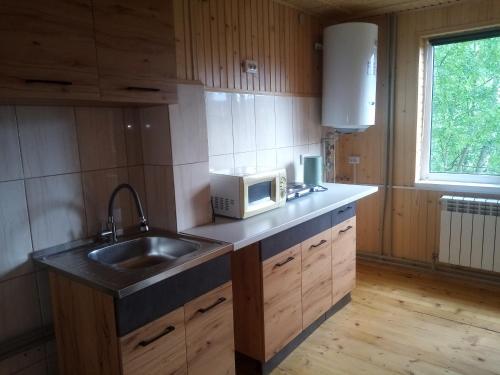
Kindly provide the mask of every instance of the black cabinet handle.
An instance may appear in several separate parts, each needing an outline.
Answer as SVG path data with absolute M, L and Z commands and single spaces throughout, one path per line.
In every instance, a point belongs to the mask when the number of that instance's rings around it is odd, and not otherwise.
M 162 337 L 167 335 L 175 330 L 175 327 L 173 326 L 167 326 L 165 330 L 156 336 L 150 339 L 141 341 L 138 344 L 138 346 L 145 347 L 149 345 Z
M 353 227 L 349 225 L 346 229 L 340 230 L 339 233 L 344 233 L 348 231 L 353 228 Z
M 152 92 L 158 92 L 161 90 L 157 88 L 143 87 L 133 86 L 129 86 L 125 88 L 127 89 L 126 90 L 131 91 L 135 91 Z
M 275 267 L 280 267 L 295 259 L 294 257 L 288 257 L 285 261 L 278 263 L 275 264 Z
M 198 312 L 202 313 L 202 314 L 207 312 L 215 307 L 220 304 L 226 301 L 226 298 L 224 297 L 219 297 L 218 300 L 211 305 L 205 308 L 202 308 L 198 309 Z
M 344 209 L 338 211 L 337 214 L 341 214 L 353 208 L 350 206 L 349 206 Z
M 38 84 L 36 83 L 43 84 L 50 84 L 67 86 L 74 84 L 70 81 L 58 80 L 52 80 L 32 79 L 27 79 L 24 81 L 28 84 Z
M 324 239 L 319 242 L 319 243 L 311 245 L 309 248 L 310 249 L 318 247 L 328 242 L 327 241 L 327 240 Z

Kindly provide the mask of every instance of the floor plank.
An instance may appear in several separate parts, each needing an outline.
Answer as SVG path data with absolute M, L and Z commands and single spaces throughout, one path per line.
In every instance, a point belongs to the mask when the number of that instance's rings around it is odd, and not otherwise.
M 358 266 L 357 286 L 352 295 L 352 303 L 327 321 L 292 353 L 271 375 L 384 374 L 500 374 L 500 287 L 446 276 L 440 274 L 407 268 L 360 262 Z

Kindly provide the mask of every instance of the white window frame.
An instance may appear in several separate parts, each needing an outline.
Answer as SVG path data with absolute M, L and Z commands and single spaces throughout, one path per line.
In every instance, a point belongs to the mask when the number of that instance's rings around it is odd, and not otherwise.
M 433 55 L 433 47 L 430 43 L 428 38 L 423 41 L 424 49 L 421 62 L 424 74 L 423 83 L 420 88 L 422 101 L 421 114 L 421 121 L 420 158 L 417 158 L 416 185 L 425 188 L 434 189 L 442 185 L 445 190 L 456 191 L 461 190 L 460 186 L 464 187 L 463 191 L 468 191 L 472 188 L 477 187 L 477 192 L 485 192 L 494 189 L 497 194 L 500 188 L 500 176 L 447 173 L 436 173 L 430 171 L 432 116 L 433 74 L 433 68 L 434 64 Z

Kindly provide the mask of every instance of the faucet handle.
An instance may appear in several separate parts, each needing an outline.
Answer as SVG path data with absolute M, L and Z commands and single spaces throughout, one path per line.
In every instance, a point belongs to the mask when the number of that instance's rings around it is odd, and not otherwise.
M 147 221 L 145 217 L 141 217 L 140 220 L 140 231 L 143 232 L 147 232 L 149 231 L 149 227 Z

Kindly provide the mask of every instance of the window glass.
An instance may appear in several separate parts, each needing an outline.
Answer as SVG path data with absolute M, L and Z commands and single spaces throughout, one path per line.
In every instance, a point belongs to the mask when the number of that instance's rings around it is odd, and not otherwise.
M 433 45 L 433 62 L 430 143 L 429 172 L 444 174 L 481 175 L 500 176 L 500 37 L 496 36 L 473 40 L 449 42 Z

